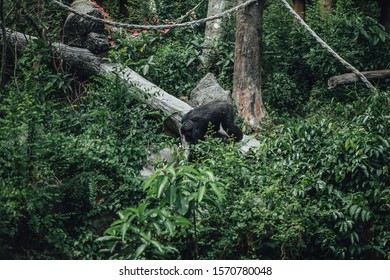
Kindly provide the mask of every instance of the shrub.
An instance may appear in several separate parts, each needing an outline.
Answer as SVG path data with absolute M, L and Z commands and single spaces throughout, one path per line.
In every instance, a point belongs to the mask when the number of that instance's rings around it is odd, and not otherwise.
M 135 91 L 124 86 L 115 80 L 96 79 L 94 85 L 89 85 L 89 93 L 76 103 L 70 104 L 65 101 L 72 81 L 62 74 L 53 73 L 35 54 L 37 50 L 34 49 L 19 60 L 19 74 L 7 88 L 6 94 L 1 96 L 0 155 L 0 216 L 0 247 L 1 258 L 96 258 L 97 251 L 91 237 L 96 235 L 100 228 L 111 222 L 113 213 L 141 198 L 142 194 L 139 189 L 142 183 L 138 174 L 146 160 L 148 153 L 147 148 L 154 146 L 157 150 L 163 143 L 163 138 L 158 132 L 161 125 L 153 119 L 154 113 L 145 109 L 144 105 L 138 103 Z
M 185 218 L 184 212 L 173 210 L 183 204 L 173 204 L 173 208 L 169 208 L 169 190 L 173 187 L 178 190 L 188 185 L 198 186 L 203 181 L 192 175 L 185 179 L 177 174 L 183 171 L 206 169 L 221 183 L 220 189 L 226 200 L 221 202 L 222 213 L 206 205 L 200 206 L 196 219 L 191 219 L 197 226 L 196 251 L 192 242 L 178 235 L 162 236 L 165 227 L 145 226 L 141 224 L 135 210 L 132 215 L 118 221 L 106 232 L 117 238 L 117 244 L 132 246 L 131 253 L 136 251 L 135 244 L 150 244 L 133 232 L 155 228 L 161 230 L 160 235 L 155 232 L 151 236 L 170 248 L 176 248 L 182 258 L 225 259 L 388 259 L 390 254 L 389 239 L 389 174 L 388 161 L 390 148 L 388 115 L 390 99 L 388 93 L 379 93 L 346 107 L 339 103 L 334 104 L 339 118 L 320 116 L 307 120 L 295 120 L 275 128 L 260 136 L 260 148 L 243 156 L 233 144 L 221 145 L 220 139 L 210 139 L 198 145 L 202 155 L 202 160 L 183 166 L 179 165 L 176 170 L 171 166 L 157 172 L 145 186 L 153 185 L 153 190 L 148 195 L 154 197 L 153 211 L 164 211 Z M 131 221 L 132 228 L 120 243 L 120 228 Z M 148 250 L 147 258 L 158 258 L 160 254 Z M 198 198 L 199 190 L 193 194 L 187 190 L 188 197 Z M 164 214 L 165 219 L 172 216 Z
M 349 71 L 323 48 L 300 26 L 293 23 L 293 19 L 279 1 L 269 5 L 264 16 L 264 35 L 263 42 L 264 46 L 263 79 L 264 99 L 270 102 L 277 112 L 292 113 L 299 111 L 303 114 L 311 111 L 310 102 L 314 100 L 326 102 L 333 98 L 350 102 L 350 99 L 345 98 L 345 90 L 341 87 L 330 91 L 326 89 L 328 77 L 339 75 Z M 378 16 L 378 12 L 372 4 L 356 5 L 355 1 L 337 1 L 336 6 L 333 13 L 324 13 L 317 0 L 307 6 L 305 20 L 312 29 L 340 55 L 359 70 L 364 71 L 387 68 L 390 60 L 389 44 L 390 36 L 373 16 Z M 363 83 L 357 83 L 361 95 L 366 90 Z M 389 84 L 383 81 L 380 85 L 381 89 L 386 89 Z M 289 97 L 292 91 L 294 94 Z M 354 87 L 351 91 L 355 91 Z

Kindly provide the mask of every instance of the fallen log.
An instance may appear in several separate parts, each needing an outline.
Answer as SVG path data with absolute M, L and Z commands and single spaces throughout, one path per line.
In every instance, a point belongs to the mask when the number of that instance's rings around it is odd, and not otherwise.
M 52 43 L 54 57 L 67 65 L 79 75 L 85 76 L 100 75 L 105 77 L 110 76 L 116 76 L 124 82 L 141 91 L 147 93 L 147 97 L 142 100 L 150 107 L 161 111 L 169 116 L 169 127 L 178 133 L 182 117 L 193 108 L 183 101 L 169 94 L 134 71 L 119 64 L 109 63 L 105 62 L 102 58 L 92 53 L 86 49 L 73 47 L 60 43 Z M 29 42 L 37 39 L 36 37 L 23 34 L 19 32 L 7 30 L 7 42 L 12 49 L 23 50 Z M 251 148 L 258 147 L 259 143 L 257 140 L 244 135 L 244 139 L 241 143 L 240 151 L 246 152 Z M 2 32 L 0 32 L 0 37 L 2 37 Z
M 359 77 L 353 73 L 345 73 L 347 74 L 337 75 L 339 76 L 334 76 L 328 79 L 328 88 L 331 89 L 336 87 L 339 85 L 350 84 L 354 83 L 359 82 L 361 81 Z M 390 69 L 386 69 L 384 70 L 379 70 L 362 72 L 363 75 L 369 80 L 382 79 L 386 78 L 390 78 Z
M 122 80 L 128 84 L 135 87 L 144 92 L 148 93 L 148 99 L 144 100 L 148 105 L 161 111 L 169 115 L 174 122 L 173 128 L 177 133 L 182 116 L 193 108 L 191 106 L 169 94 L 157 86 L 147 80 L 134 71 L 129 68 L 125 68 L 119 64 L 107 63 L 102 58 L 83 48 L 73 47 L 60 43 L 52 43 L 54 57 L 66 64 L 77 74 L 81 76 L 101 75 L 106 77 L 112 75 L 116 75 Z M 18 32 L 7 31 L 7 42 L 13 49 L 22 50 L 25 48 L 28 42 L 38 38 Z

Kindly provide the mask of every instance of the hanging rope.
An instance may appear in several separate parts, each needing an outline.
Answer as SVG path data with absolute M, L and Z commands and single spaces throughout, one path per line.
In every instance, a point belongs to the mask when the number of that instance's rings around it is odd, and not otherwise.
M 324 48 L 343 65 L 350 70 L 356 75 L 360 78 L 360 80 L 373 92 L 377 92 L 376 88 L 372 85 L 362 73 L 345 60 L 339 55 L 324 41 L 308 26 L 305 22 L 293 9 L 287 2 L 286 0 L 281 0 L 282 2 L 293 15 L 297 22 L 303 26 L 315 39 L 320 45 Z
M 75 14 L 81 17 L 113 26 L 121 28 L 133 29 L 152 30 L 156 30 L 171 29 L 185 27 L 193 27 L 207 22 L 226 17 L 251 4 L 259 0 L 249 0 L 233 8 L 227 10 L 219 14 L 202 19 L 192 21 L 188 22 L 175 24 L 155 25 L 142 25 L 122 23 L 115 22 L 102 19 L 83 13 L 72 8 L 66 5 L 59 1 L 55 0 L 50 0 L 59 6 L 63 9 L 67 11 Z

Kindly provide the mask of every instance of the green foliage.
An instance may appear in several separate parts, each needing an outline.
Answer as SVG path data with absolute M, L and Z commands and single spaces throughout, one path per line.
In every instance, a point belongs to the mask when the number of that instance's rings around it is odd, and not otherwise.
M 110 60 L 120 62 L 140 73 L 166 91 L 178 97 L 188 95 L 205 73 L 200 67 L 203 62 L 203 58 L 201 54 L 202 46 L 202 42 L 198 35 L 191 34 L 182 34 L 187 37 L 188 43 L 185 40 L 177 41 L 174 34 L 170 35 L 163 35 L 159 33 L 147 32 L 135 37 L 126 36 L 117 38 L 115 47 L 110 52 Z
M 7 27 L 13 30 L 26 33 L 27 34 L 32 35 L 48 41 L 61 41 L 63 22 L 66 16 L 61 10 L 59 10 L 57 5 L 47 0 L 17 0 L 13 1 L 4 1 L 5 6 L 6 18 L 5 22 Z M 70 5 L 72 1 L 66 0 L 64 4 Z
M 202 78 L 205 73 L 201 68 L 201 63 L 203 63 L 203 59 L 201 55 L 201 49 L 202 45 L 196 37 L 194 38 L 189 38 L 191 41 L 185 45 L 177 42 L 169 42 L 163 46 L 159 47 L 155 56 L 155 59 L 157 66 L 151 75 L 151 79 L 156 82 L 164 89 L 176 96 L 188 96 L 190 92 L 196 85 L 198 81 Z
M 217 213 L 208 218 L 210 228 L 200 241 L 205 246 L 199 249 L 205 259 L 235 258 L 239 256 L 243 258 L 304 259 L 312 258 L 337 259 L 374 259 L 389 258 L 390 252 L 389 241 L 389 169 L 388 165 L 389 151 L 389 123 L 386 119 L 389 113 L 389 93 L 380 93 L 347 107 L 337 103 L 333 104 L 340 115 L 358 112 L 352 119 L 343 118 L 336 120 L 324 117 L 305 121 L 294 121 L 276 128 L 260 137 L 261 145 L 259 149 L 244 157 L 231 151 L 228 147 L 216 155 L 214 160 L 204 163 L 218 176 L 229 182 L 225 191 L 227 200 L 223 218 Z
M 207 70 L 214 73 L 222 87 L 231 89 L 233 85 L 232 83 L 232 79 L 234 67 L 234 41 L 228 41 L 223 39 L 221 40 L 214 40 L 212 43 L 212 49 L 209 54 L 208 61 Z
M 14 73 L 0 98 L 0 258 L 15 259 L 248 259 L 390 259 L 389 122 L 390 99 L 386 81 L 381 83 L 380 92 L 370 95 L 359 85 L 330 91 L 325 87 L 328 77 L 346 72 L 344 68 L 319 46 L 297 25 L 279 1 L 270 1 L 264 16 L 262 83 L 264 99 L 274 120 L 282 119 L 283 123 L 262 124 L 259 148 L 244 154 L 238 150 L 240 144 L 222 143 L 221 139 L 208 139 L 196 146 L 197 161 L 191 162 L 159 163 L 156 173 L 146 180 L 138 175 L 152 147 L 158 149 L 166 143 L 155 117 L 157 113 L 139 103 L 138 99 L 147 97 L 114 79 L 93 78 L 83 85 L 70 75 L 52 71 L 52 56 L 48 42 L 58 38 L 65 15 L 47 1 L 7 2 L 7 25 L 14 24 L 16 29 L 40 37 L 17 59 Z M 225 87 L 231 88 L 234 50 L 234 19 L 225 22 L 228 31 L 223 40 L 215 41 L 206 70 L 202 55 L 203 27 L 172 31 L 167 33 L 147 32 L 137 36 L 117 36 L 109 59 L 132 68 L 177 97 L 187 95 L 207 70 L 213 72 Z M 310 1 L 305 20 L 335 50 L 360 70 L 385 69 L 390 61 L 389 36 L 377 22 L 379 12 L 376 1 L 360 1 L 338 0 L 331 14 L 324 12 L 316 1 Z M 178 18 L 196 5 L 199 1 L 157 1 L 158 20 Z M 130 20 L 141 22 L 152 19 L 144 1 L 129 1 Z M 118 13 L 117 1 L 98 1 L 114 18 Z M 207 5 L 205 1 L 195 16 L 204 17 Z
M 147 192 L 145 199 L 138 207 L 125 210 L 127 214 L 114 223 L 99 240 L 108 242 L 105 248 L 115 258 L 136 257 L 150 259 L 156 258 L 251 259 L 388 259 L 390 255 L 389 238 L 389 210 L 390 195 L 388 187 L 390 182 L 388 161 L 390 148 L 388 119 L 390 100 L 388 93 L 378 93 L 370 97 L 356 101 L 347 106 L 339 102 L 332 103 L 336 117 L 319 115 L 307 120 L 294 120 L 264 132 L 260 137 L 261 147 L 245 155 L 241 154 L 233 143 L 223 145 L 220 139 L 210 138 L 198 145 L 197 149 L 202 156 L 198 161 L 184 165 L 171 164 L 159 170 L 145 182 L 144 188 Z M 213 182 L 220 182 L 216 190 L 212 187 Z
M 141 193 L 138 188 L 141 184 L 138 174 L 146 159 L 147 153 L 146 148 L 156 143 L 162 143 L 162 137 L 157 134 L 160 125 L 153 120 L 153 112 L 145 110 L 144 106 L 137 103 L 137 93 L 114 80 L 110 81 L 98 79 L 90 86 L 88 95 L 79 97 L 79 102 L 72 104 L 65 103 L 74 82 L 66 75 L 55 73 L 48 69 L 45 60 L 50 58 L 48 48 L 41 45 L 33 45 L 19 61 L 19 73 L 1 96 L 0 119 L 0 180 L 1 184 L 0 197 L 0 247 L 1 258 L 97 258 L 96 250 L 91 238 L 102 227 L 111 222 L 113 213 L 127 205 L 140 199 Z M 72 248 L 77 245 L 77 251 Z
M 132 1 L 126 5 L 128 15 L 126 18 L 129 22 L 136 23 L 143 23 L 154 16 L 151 10 L 150 4 L 149 1 L 141 0 L 134 0 Z
M 173 2 L 168 0 L 155 0 L 156 6 L 158 12 L 160 17 L 164 19 L 169 19 L 173 20 L 178 19 L 183 16 L 189 11 L 197 5 L 199 1 L 188 0 L 180 1 Z M 207 11 L 207 1 L 204 1 L 200 8 L 195 11 L 194 17 L 202 18 L 206 15 Z
M 341 101 L 344 97 L 342 89 L 326 90 L 327 81 L 329 77 L 342 74 L 348 71 L 310 36 L 303 28 L 296 24 L 292 24 L 293 19 L 282 5 L 277 1 L 268 6 L 264 15 L 264 36 L 263 41 L 264 45 L 263 82 L 264 98 L 274 111 L 286 113 L 305 112 L 312 109 L 317 110 L 317 107 L 312 108 L 310 103 L 313 99 L 326 101 L 332 98 L 337 98 Z M 374 4 L 357 6 L 355 1 L 338 1 L 333 13 L 324 12 L 317 0 L 313 3 L 307 6 L 305 20 L 314 31 L 340 55 L 359 70 L 364 71 L 379 69 L 386 69 L 390 60 L 389 35 L 373 16 L 379 16 Z M 382 88 L 386 90 L 387 82 L 381 82 Z M 364 85 L 360 83 L 358 87 L 364 89 Z M 368 12 L 370 16 L 363 14 Z
M 334 14 L 324 14 L 320 12 L 318 7 L 313 6 L 309 9 L 308 16 L 308 21 L 320 36 L 340 54 L 344 58 L 358 69 L 370 70 L 386 68 L 389 60 L 388 51 L 389 50 L 388 43 L 390 39 L 389 34 L 385 32 L 384 28 L 374 19 L 365 15 L 357 9 L 344 7 L 339 3 Z M 310 49 L 306 58 L 308 63 L 313 71 L 317 71 L 317 73 L 326 73 L 329 75 L 335 75 L 340 72 L 345 71 L 334 58 L 328 55 L 325 50 L 321 51 L 320 47 Z
M 101 242 L 105 242 L 105 248 L 101 251 L 110 253 L 111 258 L 122 259 L 134 259 L 143 258 L 147 259 L 162 258 L 171 258 L 173 253 L 178 253 L 177 249 L 171 245 L 165 245 L 164 243 L 170 244 L 173 238 L 184 237 L 189 234 L 191 223 L 188 218 L 192 219 L 192 233 L 195 245 L 195 251 L 193 257 L 198 258 L 198 229 L 202 212 L 207 211 L 211 206 L 221 210 L 220 202 L 225 198 L 220 189 L 222 184 L 210 171 L 204 168 L 197 169 L 184 165 L 176 166 L 172 163 L 156 171 L 145 183 L 143 187 L 147 194 L 143 202 L 137 208 L 129 208 L 119 212 L 119 220 L 115 221 L 105 232 L 105 236 L 97 239 Z
M 281 73 L 277 72 L 269 78 L 265 84 L 264 96 L 264 100 L 273 110 L 278 111 L 284 111 L 292 112 L 299 107 L 305 96 L 301 92 L 296 84 L 295 80 L 285 73 Z

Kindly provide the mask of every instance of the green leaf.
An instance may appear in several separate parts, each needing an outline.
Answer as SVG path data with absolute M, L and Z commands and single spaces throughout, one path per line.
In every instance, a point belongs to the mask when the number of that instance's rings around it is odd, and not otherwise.
M 199 188 L 197 198 L 198 203 L 200 203 L 202 200 L 206 190 L 206 187 L 207 186 L 203 185 Z
M 173 162 L 169 164 L 164 170 L 173 175 L 174 179 L 176 176 L 176 170 L 175 168 L 176 162 Z
M 215 182 L 216 181 L 215 178 L 214 174 L 210 171 L 204 171 L 204 173 L 208 176 L 211 181 L 211 182 Z
M 204 200 L 204 202 L 208 204 L 209 205 L 213 206 L 218 209 L 222 214 L 223 210 L 222 206 L 219 202 L 209 198 L 205 197 Z
M 162 179 L 162 180 L 158 187 L 157 194 L 157 198 L 160 198 L 163 191 L 168 182 L 169 178 L 166 176 L 165 175 Z
M 187 61 L 186 66 L 188 67 L 196 58 L 197 57 L 192 57 Z
M 175 226 L 174 225 L 171 221 L 167 220 L 164 222 L 169 232 L 169 233 L 171 236 L 174 235 L 175 230 Z
M 384 256 L 388 255 L 387 254 L 386 251 L 384 251 L 381 247 L 377 246 L 373 246 L 373 250 L 374 249 L 378 252 L 382 254 Z
M 183 217 L 179 216 L 176 216 L 174 217 L 175 223 L 178 227 L 179 226 L 185 227 L 192 226 L 192 223 L 187 219 Z
M 133 259 L 138 259 L 139 257 L 145 250 L 148 246 L 148 244 L 143 244 L 141 245 L 137 248 L 135 253 Z
M 162 253 L 164 252 L 164 251 L 161 244 L 157 241 L 153 240 L 151 240 L 150 243 L 154 246 Z
M 151 238 L 151 233 L 150 231 L 146 233 L 144 232 L 140 232 L 140 236 L 147 241 L 150 242 Z
M 187 166 L 180 166 L 176 169 L 178 170 L 187 171 L 185 172 L 191 173 L 197 175 L 199 175 L 200 174 L 198 170 L 194 169 L 193 167 Z
M 158 170 L 152 175 L 151 175 L 145 183 L 143 189 L 143 190 L 147 190 L 154 182 L 157 176 L 161 176 L 160 173 L 160 171 Z
M 150 204 L 146 203 L 143 203 L 138 207 L 137 212 L 138 217 L 143 217 L 144 215 L 145 210 L 148 206 Z
M 216 183 L 210 183 L 210 185 L 215 195 L 217 195 L 218 199 L 220 200 L 224 200 L 225 198 L 221 191 L 217 185 Z
M 179 214 L 184 216 L 188 212 L 189 208 L 189 202 L 188 198 L 184 196 L 180 196 L 178 200 L 177 201 L 176 210 Z
M 125 242 L 125 239 L 127 231 L 129 227 L 129 223 L 123 223 L 121 227 L 121 238 L 122 242 Z
M 97 237 L 96 242 L 103 242 L 112 241 L 116 241 L 120 240 L 120 238 L 116 236 L 103 236 L 98 238 Z
M 356 205 L 352 205 L 349 210 L 350 215 L 353 216 L 355 212 L 358 208 L 360 206 Z
M 177 188 L 175 184 L 171 184 L 169 188 L 169 195 L 168 193 L 169 201 L 169 206 L 170 204 L 171 208 L 176 200 L 176 196 Z

